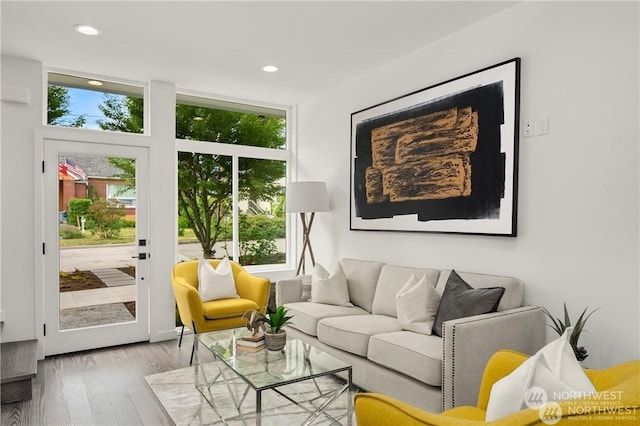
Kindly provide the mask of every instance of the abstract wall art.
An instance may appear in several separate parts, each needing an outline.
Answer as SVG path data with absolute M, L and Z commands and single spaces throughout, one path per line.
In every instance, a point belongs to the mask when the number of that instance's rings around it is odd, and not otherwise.
M 351 188 L 350 229 L 355 230 L 415 231 L 516 236 L 520 57 L 510 60 L 353 113 L 351 117 Z

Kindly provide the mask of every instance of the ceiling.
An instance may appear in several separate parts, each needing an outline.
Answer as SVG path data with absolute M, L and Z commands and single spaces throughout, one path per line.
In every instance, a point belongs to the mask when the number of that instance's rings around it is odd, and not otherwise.
M 162 2 L 140 1 L 114 2 L 76 1 L 60 2 L 4 1 L 0 3 L 2 53 L 41 61 L 47 67 L 141 82 L 155 80 L 175 83 L 179 89 L 235 98 L 286 105 L 298 103 L 422 47 L 513 5 L 515 2 L 493 1 L 386 1 L 182 1 Z M 75 24 L 89 24 L 99 29 L 101 34 L 94 37 L 84 36 L 73 30 Z M 260 68 L 267 64 L 278 65 L 279 72 L 267 73 Z

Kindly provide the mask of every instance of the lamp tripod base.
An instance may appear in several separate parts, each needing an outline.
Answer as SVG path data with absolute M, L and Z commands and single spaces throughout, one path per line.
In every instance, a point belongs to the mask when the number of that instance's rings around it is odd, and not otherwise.
M 313 221 L 315 216 L 315 212 L 310 213 L 309 219 L 307 221 L 307 214 L 302 212 L 300 214 L 303 230 L 303 244 L 301 254 L 298 263 L 297 267 L 296 276 L 300 274 L 301 270 L 303 275 L 306 274 L 305 268 L 306 258 L 306 252 L 308 249 L 313 267 L 315 266 L 315 259 L 310 239 L 310 233 Z

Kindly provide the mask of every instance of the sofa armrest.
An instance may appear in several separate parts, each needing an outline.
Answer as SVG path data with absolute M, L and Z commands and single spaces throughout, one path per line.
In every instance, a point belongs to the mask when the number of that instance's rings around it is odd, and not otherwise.
M 280 280 L 276 282 L 276 298 L 275 300 L 276 306 L 284 305 L 284 304 L 293 302 L 297 302 L 301 301 L 302 295 L 302 282 L 301 278 L 294 278 L 292 279 Z
M 545 333 L 545 317 L 541 307 L 527 306 L 488 314 L 479 315 L 443 322 L 443 335 L 442 395 L 443 411 L 459 406 L 475 406 L 478 401 L 478 394 L 482 376 L 489 358 L 500 349 L 509 349 L 530 355 L 536 352 L 544 345 Z

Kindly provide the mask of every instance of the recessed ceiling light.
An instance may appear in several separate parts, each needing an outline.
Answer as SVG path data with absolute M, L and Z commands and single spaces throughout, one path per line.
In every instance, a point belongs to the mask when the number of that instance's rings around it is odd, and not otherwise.
M 74 29 L 78 32 L 85 35 L 96 35 L 101 34 L 99 30 L 91 26 L 78 24 L 74 26 Z
M 101 86 L 104 84 L 100 81 L 94 80 L 89 80 L 88 83 L 89 85 L 96 86 Z
M 263 71 L 272 73 L 278 71 L 278 67 L 273 65 L 266 65 L 262 68 L 263 70 Z

